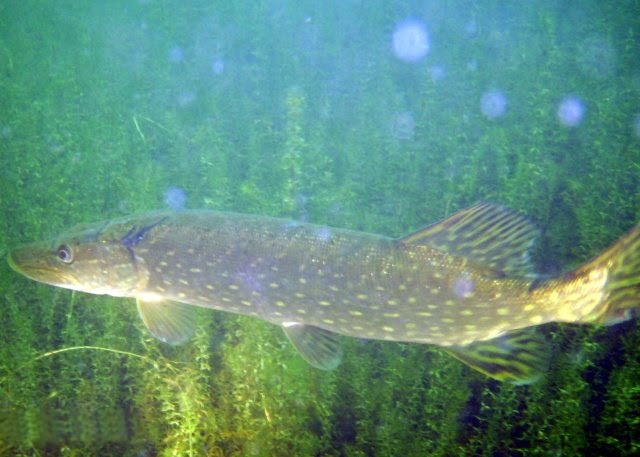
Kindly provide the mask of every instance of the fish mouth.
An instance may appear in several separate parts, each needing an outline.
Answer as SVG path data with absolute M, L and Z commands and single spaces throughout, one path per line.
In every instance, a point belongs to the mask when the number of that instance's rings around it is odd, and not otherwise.
M 15 250 L 14 251 L 10 251 L 7 255 L 7 260 L 10 267 L 15 271 L 19 273 L 24 274 L 24 266 L 23 262 L 22 262 L 16 258 L 16 254 L 19 252 Z
M 57 274 L 56 270 L 48 267 L 45 263 L 37 259 L 41 258 L 41 251 L 31 246 L 26 246 L 10 251 L 7 255 L 7 260 L 10 267 L 15 271 L 31 279 L 42 282 L 51 282 L 55 278 Z

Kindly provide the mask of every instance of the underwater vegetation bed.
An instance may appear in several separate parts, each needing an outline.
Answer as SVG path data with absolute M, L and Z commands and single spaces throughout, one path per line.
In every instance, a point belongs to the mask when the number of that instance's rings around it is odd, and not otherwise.
M 159 209 L 205 209 L 264 215 L 400 238 L 482 200 L 496 202 L 523 213 L 543 231 L 531 258 L 542 279 L 557 276 L 597 255 L 640 221 L 640 5 L 636 2 L 483 2 L 208 2 L 138 1 L 78 2 L 67 0 L 46 6 L 35 2 L 5 2 L 0 8 L 0 210 L 0 252 L 5 255 L 21 243 L 50 238 L 71 226 Z M 521 386 L 495 381 L 471 369 L 435 346 L 343 337 L 343 361 L 334 371 L 322 371 L 308 365 L 277 327 L 249 317 L 198 309 L 192 340 L 179 346 L 166 345 L 151 336 L 139 319 L 134 300 L 86 294 L 40 284 L 20 277 L 4 261 L 0 266 L 0 456 L 526 456 L 637 455 L 640 451 L 640 332 L 634 319 L 605 327 L 550 323 L 538 329 L 550 345 L 548 370 L 538 382 Z

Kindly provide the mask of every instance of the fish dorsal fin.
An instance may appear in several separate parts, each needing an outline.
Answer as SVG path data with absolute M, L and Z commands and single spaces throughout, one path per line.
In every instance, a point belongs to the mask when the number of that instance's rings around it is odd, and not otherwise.
M 159 301 L 137 298 L 137 304 L 138 312 L 145 326 L 153 336 L 163 342 L 173 345 L 177 345 L 185 342 L 192 338 L 195 333 L 196 323 L 196 311 L 193 306 L 171 301 Z
M 336 368 L 341 362 L 343 353 L 342 348 L 336 334 L 320 328 L 299 323 L 286 323 L 283 327 L 284 332 L 301 355 L 308 363 L 317 368 L 324 370 L 331 370 Z
M 452 254 L 464 257 L 479 265 L 508 274 L 522 276 L 533 275 L 533 269 L 529 257 L 529 252 L 539 234 L 539 230 L 525 217 L 502 206 L 489 203 L 481 203 L 458 212 L 448 218 L 427 227 L 399 240 L 406 244 L 429 246 Z
M 518 385 L 524 385 L 536 382 L 548 368 L 550 356 L 549 344 L 545 338 L 538 332 L 532 329 L 525 329 L 512 332 L 494 339 L 475 342 L 466 346 L 449 347 L 446 351 L 472 368 L 481 372 L 490 377 L 503 382 L 508 382 Z

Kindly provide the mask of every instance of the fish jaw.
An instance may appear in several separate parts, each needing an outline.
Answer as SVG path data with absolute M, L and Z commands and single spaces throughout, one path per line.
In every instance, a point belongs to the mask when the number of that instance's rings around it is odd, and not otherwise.
M 14 249 L 8 253 L 7 258 L 10 267 L 15 271 L 33 280 L 47 284 L 62 287 L 66 287 L 74 285 L 73 277 L 69 275 L 65 275 L 63 270 L 58 267 L 55 262 L 52 262 L 53 257 L 49 246 L 45 243 L 34 243 Z

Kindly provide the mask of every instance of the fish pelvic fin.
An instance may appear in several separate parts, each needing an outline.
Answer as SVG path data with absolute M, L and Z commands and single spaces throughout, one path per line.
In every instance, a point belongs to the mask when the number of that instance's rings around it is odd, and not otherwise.
M 320 328 L 299 323 L 292 322 L 283 324 L 284 332 L 303 358 L 311 365 L 316 368 L 324 370 L 333 370 L 340 364 L 343 356 L 342 348 L 336 334 Z
M 494 339 L 478 341 L 466 346 L 456 346 L 445 349 L 448 353 L 472 368 L 492 378 L 502 382 L 507 382 L 518 385 L 532 384 L 541 378 L 548 368 L 550 359 L 550 345 L 543 335 L 533 329 L 524 329 L 509 333 Z
M 640 223 L 623 237 L 596 258 L 574 271 L 567 274 L 570 278 L 588 278 L 597 277 L 599 271 L 606 275 L 606 281 L 602 287 L 600 304 L 582 318 L 580 323 L 594 323 L 606 325 L 611 325 L 631 319 L 637 316 L 640 310 Z
M 524 216 L 499 205 L 491 203 L 480 203 L 469 208 L 461 210 L 447 218 L 398 240 L 406 245 L 423 245 L 466 258 L 478 265 L 494 271 L 502 275 L 533 276 L 533 269 L 529 253 L 540 231 Z

